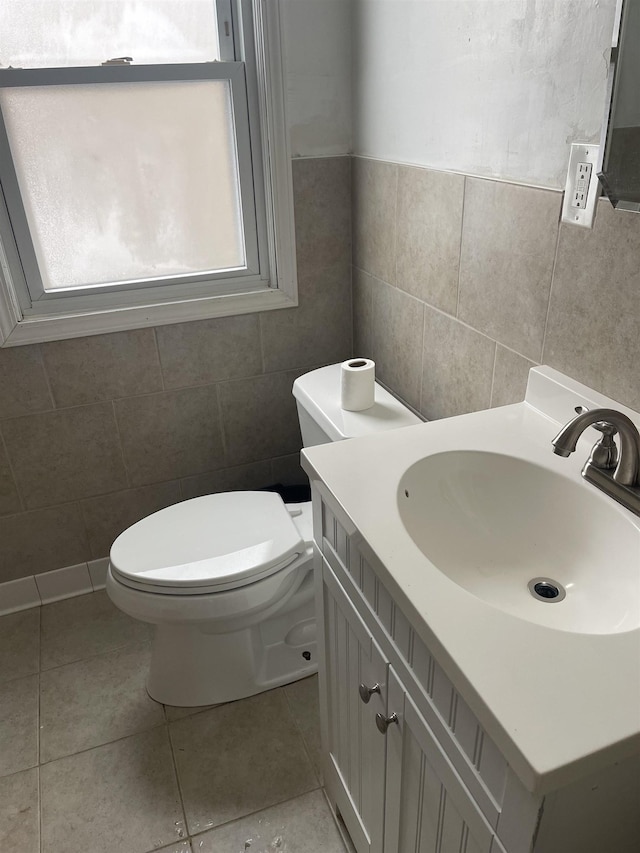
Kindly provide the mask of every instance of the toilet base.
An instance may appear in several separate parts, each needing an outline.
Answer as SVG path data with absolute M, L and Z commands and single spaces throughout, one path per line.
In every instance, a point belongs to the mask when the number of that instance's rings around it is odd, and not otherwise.
M 224 703 L 253 695 L 305 677 L 317 671 L 314 606 L 312 600 L 283 614 L 275 616 L 252 627 L 229 633 L 205 633 L 191 626 L 168 624 L 156 625 L 147 689 L 152 698 L 164 704 L 189 707 Z

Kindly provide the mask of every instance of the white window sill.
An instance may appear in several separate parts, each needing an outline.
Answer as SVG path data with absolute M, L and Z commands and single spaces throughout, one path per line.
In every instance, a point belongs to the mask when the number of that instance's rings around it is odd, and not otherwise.
M 266 288 L 261 290 L 240 294 L 219 295 L 208 298 L 187 300 L 153 305 L 135 306 L 107 311 L 97 311 L 67 315 L 27 318 L 18 316 L 0 299 L 0 337 L 4 338 L 1 346 L 12 346 L 121 331 L 130 329 L 185 322 L 201 319 L 251 313 L 296 306 L 298 301 L 294 290 L 290 294 L 278 289 Z

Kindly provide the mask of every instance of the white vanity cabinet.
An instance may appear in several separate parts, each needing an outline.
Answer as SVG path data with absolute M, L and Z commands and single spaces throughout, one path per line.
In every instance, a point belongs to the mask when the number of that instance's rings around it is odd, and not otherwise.
M 323 628 L 325 655 L 322 692 L 325 699 L 326 787 L 345 823 L 358 852 L 383 853 L 490 853 L 493 832 L 464 787 L 458 775 L 401 681 L 346 595 L 326 561 L 322 567 Z
M 375 556 L 343 510 L 321 482 L 313 482 L 316 582 L 320 659 L 320 696 L 325 784 L 330 801 L 342 817 L 358 853 L 618 853 L 640 850 L 638 824 L 633 800 L 637 791 L 638 761 L 624 760 L 610 770 L 544 796 L 527 790 L 447 676 L 442 667 L 383 586 Z

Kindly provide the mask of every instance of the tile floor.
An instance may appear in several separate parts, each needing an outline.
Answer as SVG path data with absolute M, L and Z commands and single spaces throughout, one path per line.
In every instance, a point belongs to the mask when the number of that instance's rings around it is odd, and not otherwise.
M 0 617 L 0 850 L 27 853 L 146 853 L 153 850 L 175 853 L 339 853 L 346 851 L 321 789 L 316 681 L 315 677 L 241 701 L 202 710 L 162 706 L 149 698 L 144 688 L 151 628 L 116 611 L 103 591 Z

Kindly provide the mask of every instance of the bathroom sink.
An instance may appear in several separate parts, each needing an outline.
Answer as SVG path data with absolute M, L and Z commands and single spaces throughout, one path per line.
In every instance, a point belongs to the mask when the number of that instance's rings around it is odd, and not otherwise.
M 473 595 L 521 619 L 560 630 L 588 634 L 614 634 L 640 627 L 640 532 L 629 513 L 591 487 L 547 468 L 514 456 L 475 450 L 453 450 L 430 455 L 412 464 L 401 477 L 397 496 L 400 518 L 413 542 L 440 572 Z
M 640 415 L 546 366 L 531 369 L 524 401 L 304 450 L 302 459 L 317 500 L 332 510 L 322 518 L 323 577 L 330 581 L 345 559 L 359 558 L 348 584 L 356 583 L 401 652 L 407 655 L 416 671 L 427 665 L 426 646 L 529 790 L 548 793 L 638 753 L 640 730 L 636 697 L 640 695 L 640 518 L 580 475 L 602 432 L 589 426 L 579 437 L 575 451 L 566 457 L 554 453 L 553 439 L 579 411 L 617 408 L 640 428 Z M 543 593 L 552 594 L 555 584 L 561 593 L 555 598 L 535 598 L 528 585 L 534 579 L 549 579 Z M 434 679 L 432 687 L 445 696 Z

